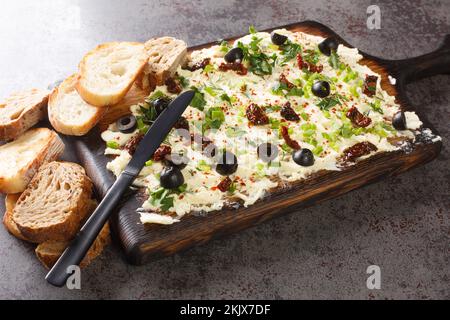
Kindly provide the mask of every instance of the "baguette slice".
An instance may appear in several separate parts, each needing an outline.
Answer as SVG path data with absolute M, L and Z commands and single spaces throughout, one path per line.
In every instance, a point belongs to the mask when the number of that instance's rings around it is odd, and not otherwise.
M 32 89 L 13 94 L 2 102 L 0 102 L 0 141 L 8 141 L 14 139 L 36 124 L 39 121 L 45 117 L 46 112 L 45 108 L 47 104 L 48 98 L 50 92 L 47 90 Z
M 16 140 L 0 146 L 0 192 L 5 193 L 18 193 L 24 191 L 26 187 L 36 172 L 43 163 L 57 159 L 64 152 L 64 144 L 55 132 L 46 128 L 36 128 L 28 131 Z
M 78 81 L 79 76 L 74 74 L 62 82 L 50 95 L 48 105 L 48 114 L 49 120 L 55 130 L 61 133 L 68 135 L 81 136 L 86 134 L 95 126 L 107 109 L 93 106 L 84 101 L 78 93 L 76 89 L 76 85 Z
M 66 162 L 54 162 L 56 161 L 45 164 L 41 167 L 28 186 L 19 198 L 13 212 L 12 218 L 22 235 L 31 241 L 40 243 L 46 241 L 52 240 L 57 241 L 64 241 L 72 239 L 79 230 L 81 223 L 85 219 L 89 212 L 90 202 L 92 190 L 92 183 L 85 173 L 85 170 L 78 164 Z
M 113 42 L 100 45 L 92 51 L 85 55 L 79 65 L 79 70 L 80 78 L 77 84 L 77 89 L 79 93 L 84 100 L 92 105 L 101 107 L 113 105 L 119 102 L 126 94 L 147 63 L 148 57 L 144 45 L 140 43 L 130 42 Z
M 20 231 L 15 223 L 12 219 L 12 215 L 13 209 L 14 208 L 17 201 L 20 196 L 20 192 L 15 194 L 7 194 L 5 198 L 5 213 L 3 219 L 3 223 L 8 231 L 14 236 L 19 239 L 26 241 L 28 241 L 20 232 Z
M 183 64 L 186 60 L 187 56 L 187 46 L 184 41 L 170 37 L 161 37 L 159 38 L 152 38 L 145 43 L 145 48 L 149 57 L 148 62 L 144 69 L 144 73 L 149 78 L 143 77 L 138 79 L 138 83 L 142 89 L 148 87 L 153 88 L 154 86 L 163 85 L 167 78 L 174 75 L 179 65 Z

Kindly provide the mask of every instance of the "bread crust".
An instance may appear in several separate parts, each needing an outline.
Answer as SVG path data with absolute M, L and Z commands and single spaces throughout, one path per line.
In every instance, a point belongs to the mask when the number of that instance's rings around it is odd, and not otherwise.
M 123 88 L 113 94 L 103 94 L 96 92 L 88 87 L 86 78 L 89 71 L 88 61 L 90 57 L 105 49 L 119 45 L 121 42 L 112 42 L 108 43 L 105 43 L 98 46 L 93 50 L 87 53 L 79 64 L 79 72 L 80 77 L 76 85 L 76 88 L 81 97 L 87 102 L 92 105 L 100 107 L 104 107 L 113 105 L 119 103 L 129 90 L 139 75 L 143 70 L 149 57 L 145 54 L 145 50 L 142 43 L 134 42 L 125 42 L 129 45 L 137 45 L 142 46 L 143 52 L 142 57 L 139 57 L 139 66 Z
M 61 111 L 61 108 L 70 108 L 70 106 L 63 106 L 60 100 L 64 94 L 70 93 L 74 91 L 78 94 L 76 90 L 76 85 L 79 79 L 79 74 L 73 74 L 62 82 L 59 86 L 55 88 L 49 97 L 48 106 L 48 117 L 50 122 L 55 130 L 66 135 L 81 136 L 87 134 L 98 122 L 107 111 L 108 107 L 102 107 L 90 106 L 96 109 L 96 111 L 88 121 L 77 125 L 65 123 L 58 115 Z M 76 118 L 76 115 L 72 116 Z
M 0 141 L 8 141 L 16 138 L 44 118 L 46 114 L 46 108 L 50 91 L 37 89 L 32 89 L 13 94 L 2 102 L 0 102 Z M 7 113 L 12 112 L 12 115 L 7 115 Z
M 152 38 L 145 43 L 145 48 L 149 56 L 148 61 L 141 76 L 136 81 L 137 85 L 142 89 L 148 89 L 153 90 L 156 86 L 163 85 L 168 78 L 174 75 L 178 67 L 186 62 L 187 58 L 187 46 L 184 41 L 171 37 L 162 37 L 158 38 Z
M 38 243 L 51 240 L 56 241 L 63 241 L 72 239 L 79 229 L 82 222 L 88 214 L 92 190 L 92 183 L 85 173 L 84 169 L 79 164 L 64 162 L 54 162 L 43 165 L 38 173 L 34 176 L 26 190 L 21 194 L 13 211 L 12 219 L 16 224 L 20 232 L 25 238 Z M 40 202 L 48 200 L 42 194 L 37 195 L 40 191 L 43 183 L 47 189 L 54 187 L 54 184 L 60 184 L 62 189 L 66 181 L 54 175 L 59 170 L 70 170 L 74 173 L 76 181 L 71 181 L 71 190 L 75 190 L 69 194 L 74 199 L 67 199 L 70 203 L 64 203 L 65 207 L 54 208 L 46 203 L 35 204 L 31 202 L 38 196 Z M 49 220 L 48 215 L 53 213 L 54 220 Z M 40 210 L 35 209 L 30 213 L 30 208 L 39 208 Z M 67 195 L 67 193 L 62 192 L 62 195 Z M 52 177 L 47 176 L 53 173 Z M 43 210 L 43 214 L 38 212 Z M 41 219 L 48 218 L 46 221 Z
M 38 259 L 43 264 L 45 268 L 50 269 L 54 265 L 70 242 L 68 241 L 48 241 L 40 244 L 36 247 L 35 252 Z M 83 259 L 80 264 L 80 268 L 84 268 L 88 266 L 93 260 L 101 254 L 103 250 L 111 241 L 109 224 L 106 223 L 95 240 Z
M 57 134 L 52 130 L 45 128 L 36 128 L 28 131 L 23 137 L 24 139 L 31 135 L 35 134 L 37 135 L 41 132 L 45 131 L 47 135 L 46 140 L 41 147 L 36 153 L 35 158 L 30 161 L 23 167 L 18 169 L 14 176 L 7 176 L 9 177 L 0 176 L 0 192 L 9 194 L 10 193 L 18 193 L 24 191 L 28 184 L 42 164 L 56 159 L 64 152 L 64 144 Z M 10 144 L 7 144 L 0 146 L 0 150 L 7 147 Z
M 19 197 L 20 197 L 20 193 L 15 193 L 17 194 L 7 194 L 5 198 L 5 212 L 3 218 L 3 223 L 4 225 L 8 231 L 10 233 L 17 238 L 26 241 L 30 241 L 24 237 L 21 233 L 14 221 L 12 219 L 12 212 Z

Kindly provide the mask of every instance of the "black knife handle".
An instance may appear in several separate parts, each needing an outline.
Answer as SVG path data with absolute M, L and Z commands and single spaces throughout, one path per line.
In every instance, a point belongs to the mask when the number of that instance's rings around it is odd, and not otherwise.
M 116 208 L 124 192 L 131 184 L 136 176 L 124 172 L 116 180 L 96 209 L 64 252 L 46 276 L 46 280 L 51 284 L 55 286 L 61 287 L 65 285 L 68 278 L 71 274 L 67 272 L 68 268 L 73 265 L 79 265 L 109 217 L 111 212 Z

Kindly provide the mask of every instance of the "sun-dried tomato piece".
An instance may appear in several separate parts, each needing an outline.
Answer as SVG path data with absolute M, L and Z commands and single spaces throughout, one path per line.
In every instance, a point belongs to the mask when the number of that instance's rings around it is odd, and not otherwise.
M 223 63 L 219 66 L 219 70 L 222 71 L 226 71 L 230 70 L 237 71 L 235 72 L 239 75 L 246 75 L 248 71 L 247 69 L 241 62 L 235 61 L 236 62 L 227 63 Z
M 127 142 L 123 148 L 125 150 L 131 155 L 133 155 L 135 152 L 138 145 L 143 138 L 144 136 L 143 134 L 139 134 L 135 136 L 134 136 Z
M 248 106 L 246 110 L 246 114 L 247 118 L 251 124 L 256 125 L 262 125 L 267 124 L 269 123 L 269 119 L 265 112 L 263 108 L 262 108 L 256 104 L 253 103 Z
M 286 126 L 281 126 L 281 134 L 283 138 L 288 146 L 295 150 L 297 150 L 301 149 L 301 148 L 298 142 L 294 140 L 289 136 L 288 127 Z
M 366 75 L 366 79 L 365 77 L 363 92 L 368 96 L 370 97 L 375 96 L 378 77 L 373 75 Z
M 284 84 L 288 87 L 287 88 L 291 89 L 295 87 L 295 85 L 288 80 L 284 74 L 281 74 L 279 78 L 280 83 Z
M 221 192 L 225 192 L 229 190 L 229 189 L 232 184 L 232 181 L 228 176 L 221 180 L 221 182 L 216 186 Z
M 188 65 L 184 67 L 183 68 L 183 69 L 188 70 L 192 72 L 200 69 L 204 69 L 206 66 L 210 64 L 210 62 L 211 58 L 205 58 L 205 59 L 192 65 Z
M 307 62 L 304 61 L 302 56 L 301 54 L 297 54 L 297 64 L 300 70 L 302 70 L 304 68 L 308 68 Z
M 315 73 L 321 73 L 323 70 L 323 66 L 321 65 L 315 65 L 310 63 L 308 64 L 309 66 L 309 71 Z
M 164 159 L 166 155 L 172 154 L 171 153 L 171 147 L 167 145 L 161 145 L 155 152 L 152 158 L 153 158 L 154 161 L 160 161 Z
M 346 114 L 347 118 L 349 118 L 353 124 L 354 125 L 358 127 L 366 127 L 370 125 L 372 121 L 370 117 L 366 116 L 360 112 L 359 111 L 355 106 L 352 106 L 348 111 Z
M 198 134 L 191 134 L 191 141 L 201 145 L 203 154 L 204 154 L 209 157 L 214 157 L 216 153 L 217 147 L 213 142 L 212 140 L 205 136 Z
M 297 58 L 297 62 L 299 69 L 307 69 L 311 72 L 317 73 L 321 73 L 323 70 L 323 66 L 321 65 L 316 65 L 309 63 L 303 59 L 302 55 L 298 53 Z
M 356 144 L 352 146 L 345 149 L 341 158 L 343 163 L 350 162 L 355 162 L 357 158 L 361 157 L 362 156 L 367 155 L 374 151 L 378 150 L 376 146 L 369 142 L 365 141 Z
M 280 111 L 280 115 L 285 119 L 291 121 L 298 121 L 301 119 L 291 106 L 290 102 L 286 102 L 281 108 Z
M 182 91 L 182 87 L 180 83 L 175 79 L 171 77 L 169 77 L 165 82 L 166 87 L 167 85 L 167 91 L 170 93 L 174 94 L 178 94 Z
M 185 129 L 185 130 L 189 131 L 189 124 L 186 118 L 182 116 L 177 121 L 174 126 L 175 129 Z

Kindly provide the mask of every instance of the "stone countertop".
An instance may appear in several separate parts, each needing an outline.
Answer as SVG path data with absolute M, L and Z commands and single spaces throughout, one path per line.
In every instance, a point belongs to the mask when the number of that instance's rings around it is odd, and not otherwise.
M 450 110 L 450 76 L 437 76 L 409 85 L 408 93 L 414 105 L 425 110 L 444 140 L 444 150 L 436 160 L 424 166 L 301 211 L 292 210 L 291 214 L 179 254 L 139 267 L 127 265 L 117 247 L 112 246 L 87 269 L 82 272 L 82 290 L 55 289 L 44 281 L 45 271 L 34 256 L 34 247 L 10 236 L 4 228 L 0 228 L 0 298 L 65 299 L 128 298 L 132 299 L 181 298 L 207 299 L 248 298 L 286 299 L 321 298 L 343 299 L 450 298 L 449 248 L 450 168 L 448 147 Z M 209 1 L 203 0 L 169 1 L 119 1 L 113 0 L 59 2 L 48 0 L 36 1 L 3 1 L 0 13 L 0 71 L 0 96 L 4 97 L 12 91 L 36 86 L 42 87 L 73 72 L 84 53 L 99 43 L 115 40 L 143 41 L 154 36 L 170 35 L 183 39 L 192 45 L 245 33 L 250 23 L 261 29 L 306 20 L 315 20 L 329 26 L 354 46 L 373 55 L 391 59 L 410 57 L 431 51 L 439 45 L 446 33 L 450 33 L 450 6 L 448 1 L 378 1 L 381 11 L 381 30 L 369 30 L 366 26 L 366 10 L 372 1 L 323 1 L 313 0 L 291 1 Z M 381 290 L 367 290 L 366 285 L 366 268 L 373 264 L 381 267 Z

